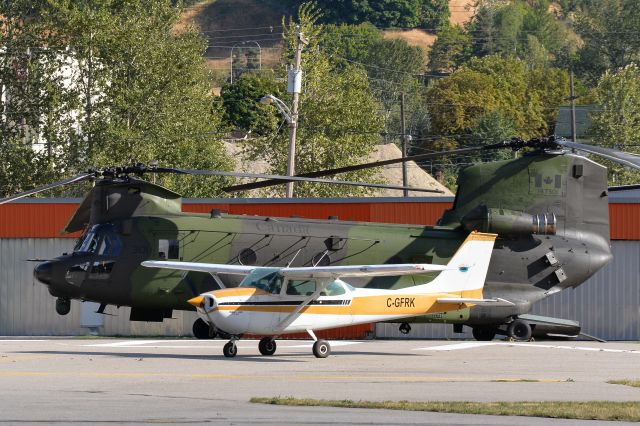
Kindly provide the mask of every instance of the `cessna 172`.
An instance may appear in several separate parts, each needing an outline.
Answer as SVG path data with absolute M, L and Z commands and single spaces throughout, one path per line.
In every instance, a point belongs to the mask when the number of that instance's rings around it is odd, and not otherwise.
M 204 175 L 234 175 L 227 172 L 138 167 L 92 171 L 0 200 L 0 204 L 55 187 L 92 179 L 95 183 L 63 232 L 85 231 L 73 251 L 36 266 L 34 273 L 56 299 L 56 310 L 61 316 L 69 312 L 71 298 L 101 302 L 100 313 L 107 305 L 132 306 L 130 320 L 159 321 L 171 317 L 173 310 L 193 310 L 186 296 L 240 284 L 236 275 L 220 274 L 218 283 L 208 274 L 195 272 L 181 273 L 140 267 L 141 262 L 149 259 L 252 266 L 285 267 L 421 263 L 446 264 L 471 230 L 498 234 L 486 280 L 485 297 L 509 300 L 509 306 L 476 306 L 403 320 L 449 323 L 459 332 L 464 325 L 472 327 L 475 339 L 490 340 L 498 333 L 526 340 L 538 325 L 525 317 L 535 302 L 560 291 L 579 286 L 611 260 L 606 168 L 588 158 L 571 151 L 575 149 L 595 154 L 639 169 L 639 158 L 628 153 L 550 138 L 528 141 L 514 140 L 498 145 L 465 148 L 352 166 L 294 177 L 278 177 L 279 181 L 315 179 L 332 174 L 412 160 L 420 161 L 458 153 L 467 155 L 491 149 L 532 149 L 517 159 L 473 165 L 461 170 L 454 206 L 443 214 L 436 226 L 395 225 L 328 220 L 225 215 L 213 210 L 210 214 L 182 213 L 180 195 L 139 178 L 144 173 L 188 173 Z M 434 279 L 434 272 L 419 276 L 356 277 L 352 284 L 368 288 L 397 289 Z M 195 336 L 207 339 L 212 331 L 204 321 L 196 320 L 193 328 Z M 228 189 L 241 189 L 275 184 L 271 179 Z
M 234 357 L 237 353 L 236 341 L 245 333 L 267 336 L 260 340 L 259 349 L 263 355 L 273 355 L 276 350 L 275 338 L 286 333 L 306 331 L 314 341 L 313 352 L 316 357 L 325 359 L 331 352 L 329 342 L 316 339 L 314 331 L 358 324 L 400 319 L 457 309 L 478 304 L 495 305 L 512 305 L 508 301 L 497 299 L 483 299 L 482 292 L 496 235 L 471 232 L 447 265 L 421 264 L 364 265 L 280 268 L 168 261 L 146 261 L 141 264 L 146 267 L 210 273 L 214 275 L 220 273 L 246 276 L 237 288 L 206 292 L 188 301 L 196 307 L 201 319 L 232 337 L 222 350 L 226 357 Z M 425 272 L 440 272 L 431 282 L 396 290 L 354 288 L 340 278 L 420 274 Z

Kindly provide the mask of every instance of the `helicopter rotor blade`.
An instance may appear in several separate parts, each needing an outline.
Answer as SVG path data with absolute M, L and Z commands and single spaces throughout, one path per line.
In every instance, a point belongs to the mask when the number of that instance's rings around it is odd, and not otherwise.
M 640 169 L 640 156 L 635 154 L 608 148 L 592 145 L 583 144 L 561 139 L 557 139 L 555 142 L 560 146 L 573 149 L 578 150 L 602 157 L 622 165 L 636 169 Z
M 266 179 L 280 183 L 293 181 L 298 182 L 308 182 L 354 186 L 401 190 L 407 190 L 420 192 L 439 193 L 444 192 L 437 189 L 431 189 L 380 184 L 328 179 L 323 179 L 314 177 L 300 176 L 287 176 L 264 174 L 241 172 L 235 172 L 185 169 L 171 168 L 154 168 L 149 171 L 159 173 L 172 173 L 196 175 L 209 176 L 241 177 L 248 178 Z
M 456 150 L 442 151 L 379 161 L 354 165 L 299 174 L 294 176 L 282 176 L 277 179 L 269 179 L 251 183 L 235 185 L 222 188 L 224 192 L 234 192 L 268 187 L 288 182 L 297 181 L 301 178 L 315 178 L 371 168 L 411 161 L 418 161 L 445 156 L 473 152 L 481 150 L 490 149 L 490 146 L 475 146 L 473 147 L 461 148 Z M 436 190 L 424 191 L 427 192 L 442 192 Z M 381 186 L 386 188 L 395 189 L 388 186 Z M 416 190 L 418 189 L 408 188 L 410 190 Z
M 94 177 L 96 173 L 90 172 L 83 172 L 69 178 L 56 182 L 42 186 L 26 191 L 20 193 L 12 196 L 0 199 L 0 205 L 35 194 L 51 189 L 82 181 Z

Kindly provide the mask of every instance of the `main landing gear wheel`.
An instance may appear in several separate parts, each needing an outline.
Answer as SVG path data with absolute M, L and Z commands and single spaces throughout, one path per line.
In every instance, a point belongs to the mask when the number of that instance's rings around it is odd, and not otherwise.
M 259 350 L 262 355 L 264 355 L 268 356 L 272 355 L 276 352 L 276 348 L 277 346 L 275 340 L 274 340 L 270 337 L 263 337 L 259 342 Z
M 411 328 L 410 324 L 405 322 L 406 323 L 402 323 L 399 327 L 399 331 L 403 334 L 406 335 L 410 333 L 411 329 Z
M 57 299 L 56 300 L 56 311 L 59 315 L 63 316 L 68 314 L 69 313 L 71 308 L 71 304 L 70 299 L 63 298 L 59 298 Z
M 527 322 L 520 319 L 517 319 L 510 323 L 507 329 L 508 336 L 516 340 L 525 341 L 531 339 L 532 332 L 531 326 Z
M 478 327 L 473 327 L 472 332 L 473 337 L 478 341 L 489 341 L 493 340 L 496 334 L 496 328 L 491 326 L 476 326 Z
M 236 342 L 231 341 L 227 343 L 226 343 L 223 348 L 223 353 L 225 357 L 230 358 L 235 357 L 237 354 L 237 347 L 235 343 Z
M 314 343 L 313 348 L 313 354 L 318 358 L 325 358 L 329 356 L 331 352 L 331 348 L 328 342 L 324 340 L 318 340 Z
M 192 330 L 194 335 L 198 339 L 214 339 L 216 335 L 215 330 L 211 327 L 203 320 L 199 317 L 193 324 Z

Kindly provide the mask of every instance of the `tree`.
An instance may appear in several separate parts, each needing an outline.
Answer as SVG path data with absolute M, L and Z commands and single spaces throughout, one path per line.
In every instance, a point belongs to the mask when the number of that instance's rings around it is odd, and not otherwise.
M 279 98 L 284 96 L 285 91 L 282 84 L 275 81 L 274 77 L 266 74 L 260 74 L 246 73 L 233 83 L 225 85 L 221 91 L 221 101 L 224 108 L 224 119 L 232 127 L 258 135 L 269 135 L 276 131 L 281 120 L 277 110 L 259 102 L 261 98 L 269 94 L 273 95 Z
M 612 147 L 635 153 L 640 153 L 638 146 L 638 135 L 640 135 L 640 68 L 635 63 L 615 71 L 607 71 L 600 80 L 595 91 L 596 102 L 599 106 L 599 110 L 592 115 L 593 126 L 592 128 L 594 143 L 601 146 Z M 619 185 L 624 184 L 638 183 L 640 175 L 637 171 L 630 171 L 614 163 L 606 162 L 608 168 L 611 183 Z
M 431 120 L 431 133 L 436 141 L 438 137 L 451 138 L 463 142 L 480 134 L 501 134 L 508 130 L 513 130 L 512 136 L 527 138 L 546 135 L 551 130 L 557 109 L 568 92 L 568 78 L 566 72 L 561 70 L 540 68 L 529 69 L 524 61 L 514 58 L 505 58 L 495 55 L 482 58 L 474 58 L 450 76 L 438 81 L 427 90 Z M 492 131 L 489 126 L 497 126 Z
M 451 72 L 470 59 L 471 53 L 472 37 L 459 26 L 447 26 L 437 33 L 437 39 L 433 45 L 429 53 L 429 68 L 433 71 L 438 71 Z
M 359 24 L 367 22 L 382 28 L 397 27 L 408 28 L 421 27 L 432 31 L 447 25 L 450 14 L 448 0 L 317 0 L 316 4 L 323 12 L 321 22 L 335 24 Z M 290 6 L 297 7 L 304 4 L 306 0 L 294 0 L 288 2 Z
M 64 130 L 69 123 L 69 109 L 68 102 L 73 99 L 65 95 L 63 77 L 59 70 L 64 62 L 53 46 L 57 46 L 51 32 L 47 32 L 39 14 L 44 2 L 17 0 L 0 3 L 0 40 L 2 47 L 0 58 L 0 106 L 2 113 L 0 117 L 0 197 L 10 195 L 45 183 L 60 176 L 64 168 L 56 167 L 61 157 L 61 144 L 66 141 Z
M 154 160 L 165 166 L 212 169 L 228 169 L 230 165 L 218 134 L 224 129 L 221 111 L 212 104 L 210 77 L 201 58 L 207 43 L 192 27 L 180 32 L 172 31 L 181 11 L 166 0 L 88 0 L 80 2 L 69 0 L 50 0 L 45 18 L 49 28 L 55 28 L 60 41 L 72 47 L 73 59 L 77 61 L 79 70 L 72 88 L 82 103 L 78 118 L 77 132 L 72 138 L 79 154 L 69 163 L 77 168 L 94 165 L 126 164 L 134 161 L 147 162 Z M 194 178 L 179 179 L 174 176 L 160 179 L 167 186 L 193 196 L 219 195 L 216 181 L 204 182 Z
M 640 9 L 636 0 L 590 0 L 584 4 L 583 8 L 577 13 L 576 22 L 576 30 L 582 39 L 584 44 L 578 53 L 576 70 L 580 76 L 592 84 L 596 83 L 605 70 L 622 68 L 632 63 L 640 61 L 640 37 L 638 37 L 638 29 L 640 25 Z
M 373 148 L 378 141 L 382 122 L 378 112 L 380 107 L 370 92 L 366 73 L 358 67 L 349 64 L 338 66 L 334 65 L 323 51 L 316 48 L 323 26 L 317 24 L 318 12 L 314 7 L 306 5 L 299 8 L 298 17 L 300 28 L 310 42 L 303 52 L 302 67 L 304 74 L 303 90 L 300 96 L 298 135 L 296 149 L 296 174 L 327 168 L 339 167 L 359 163 Z M 246 155 L 250 158 L 264 158 L 271 166 L 271 173 L 286 174 L 288 132 L 284 131 L 272 136 L 255 139 L 246 143 Z M 296 184 L 295 195 L 299 197 L 318 196 L 347 196 L 361 194 L 367 191 L 361 188 L 311 184 Z M 291 62 L 295 44 L 294 22 L 290 21 L 285 26 L 285 48 L 283 54 L 283 62 Z M 375 171 L 368 170 L 341 174 L 340 179 L 370 181 Z M 282 194 L 283 187 L 274 192 Z
M 534 66 L 549 65 L 568 66 L 568 60 L 574 53 L 579 39 L 566 23 L 562 21 L 550 11 L 548 0 L 516 0 L 512 2 L 505 2 L 490 0 L 480 0 L 478 9 L 473 19 L 467 26 L 468 33 L 473 35 L 473 56 L 482 56 L 498 54 L 506 57 L 513 56 L 526 60 Z

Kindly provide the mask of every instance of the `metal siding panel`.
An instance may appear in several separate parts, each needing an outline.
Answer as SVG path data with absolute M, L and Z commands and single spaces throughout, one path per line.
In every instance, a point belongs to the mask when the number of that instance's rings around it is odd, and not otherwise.
M 61 317 L 55 313 L 55 302 L 49 293 L 47 287 L 36 281 L 33 277 L 33 268 L 36 263 L 24 261 L 25 259 L 37 257 L 42 258 L 50 258 L 72 249 L 74 241 L 69 239 L 0 239 L 0 335 L 54 335 L 61 334 L 72 335 L 84 333 L 79 326 L 79 301 L 73 301 L 71 314 Z
M 640 340 L 640 285 L 638 277 L 640 276 L 640 241 L 613 241 L 612 246 L 614 260 L 583 284 L 574 290 L 566 290 L 537 303 L 531 313 L 542 315 L 576 320 L 580 322 L 584 332 L 607 340 Z
M 634 203 L 610 203 L 609 206 L 610 217 L 611 237 L 612 240 L 640 240 L 640 204 Z

